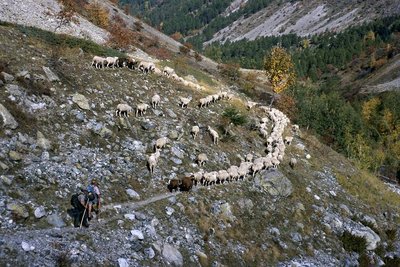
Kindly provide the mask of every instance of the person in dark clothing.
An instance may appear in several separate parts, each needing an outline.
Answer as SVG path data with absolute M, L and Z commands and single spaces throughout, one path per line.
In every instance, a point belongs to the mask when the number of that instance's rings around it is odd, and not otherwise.
M 86 189 L 82 189 L 80 193 L 74 194 L 71 199 L 71 204 L 74 208 L 67 211 L 70 216 L 74 219 L 74 227 L 80 227 L 81 225 L 81 221 L 84 227 L 89 227 L 89 225 L 88 221 L 89 215 L 87 210 L 89 201 L 91 201 L 87 190 Z

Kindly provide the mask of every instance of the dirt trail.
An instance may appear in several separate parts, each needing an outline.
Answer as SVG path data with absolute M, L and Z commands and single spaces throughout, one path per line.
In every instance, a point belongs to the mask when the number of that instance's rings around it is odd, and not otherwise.
M 58 228 L 32 229 L 28 229 L 14 230 L 11 232 L 0 233 L 3 239 L 10 238 L 17 236 L 27 236 L 27 237 L 48 235 L 54 237 L 60 237 L 68 233 L 73 233 L 79 231 L 83 231 L 87 232 L 95 229 L 104 225 L 113 220 L 117 217 L 121 217 L 121 213 L 103 220 L 101 217 L 101 212 L 98 221 L 92 221 L 89 228 L 76 228 L 69 226 Z M 115 210 L 127 209 L 127 208 L 135 210 L 155 202 L 180 194 L 180 191 L 175 193 L 167 193 L 156 195 L 141 201 L 135 202 L 119 203 L 109 204 L 102 207 L 102 211 L 114 209 Z

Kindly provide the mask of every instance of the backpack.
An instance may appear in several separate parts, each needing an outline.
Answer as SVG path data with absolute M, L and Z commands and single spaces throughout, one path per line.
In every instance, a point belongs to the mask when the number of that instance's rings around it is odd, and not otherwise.
M 78 208 L 80 206 L 80 202 L 78 198 L 79 194 L 80 193 L 76 193 L 74 194 L 73 194 L 70 201 L 72 206 L 75 208 Z
M 87 186 L 87 189 L 89 193 L 95 194 L 95 189 L 93 185 L 91 184 Z

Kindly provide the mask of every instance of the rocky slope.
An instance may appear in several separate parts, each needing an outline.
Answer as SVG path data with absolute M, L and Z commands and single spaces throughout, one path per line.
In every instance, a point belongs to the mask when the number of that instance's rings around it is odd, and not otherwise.
M 263 113 L 258 109 L 247 111 L 244 106 L 245 98 L 233 88 L 234 100 L 222 100 L 200 110 L 195 104 L 199 98 L 218 90 L 223 83 L 207 83 L 196 77 L 208 90 L 199 91 L 154 74 L 146 75 L 126 69 L 95 70 L 88 65 L 92 56 L 77 49 L 61 49 L 47 45 L 39 39 L 23 36 L 19 29 L 12 26 L 0 26 L 0 42 L 2 69 L 0 153 L 1 181 L 0 214 L 1 218 L 0 257 L 1 265 L 24 266 L 85 265 L 154 266 L 163 265 L 186 266 L 227 266 L 270 265 L 285 266 L 300 265 L 319 266 L 356 265 L 366 257 L 379 263 L 399 257 L 400 245 L 398 225 L 399 221 L 398 207 L 393 206 L 400 197 L 389 191 L 377 180 L 361 173 L 344 158 L 305 133 L 295 136 L 294 142 L 288 147 L 284 160 L 277 171 L 263 171 L 252 179 L 207 187 L 198 186 L 188 193 L 168 193 L 166 183 L 170 178 L 179 177 L 199 169 L 195 161 L 195 155 L 206 152 L 210 160 L 203 168 L 207 171 L 218 170 L 240 162 L 239 157 L 247 154 L 264 155 L 264 140 L 252 126 Z M 66 211 L 69 206 L 69 197 L 93 177 L 98 177 L 104 198 L 104 209 L 88 229 L 75 229 Z M 151 109 L 142 117 L 129 117 L 128 122 L 114 117 L 114 108 L 123 100 L 134 106 L 141 102 L 148 102 L 154 93 L 160 94 L 162 101 L 160 109 Z M 150 176 L 146 166 L 146 156 L 151 154 L 155 138 L 167 136 L 172 140 L 163 150 L 154 174 Z M 227 135 L 222 135 L 227 119 L 220 114 L 229 107 L 239 110 L 248 120 L 247 124 L 230 128 Z M 343 238 L 344 233 L 365 238 L 367 256 L 349 251 L 347 242 Z M 219 146 L 214 146 L 205 128 L 209 125 L 215 127 L 222 136 Z M 192 124 L 198 124 L 202 127 L 199 138 L 194 142 L 189 133 Z M 190 96 L 194 99 L 185 110 L 179 106 L 178 96 Z M 288 161 L 293 157 L 299 161 L 294 170 L 288 166 Z M 292 134 L 289 128 L 284 134 Z

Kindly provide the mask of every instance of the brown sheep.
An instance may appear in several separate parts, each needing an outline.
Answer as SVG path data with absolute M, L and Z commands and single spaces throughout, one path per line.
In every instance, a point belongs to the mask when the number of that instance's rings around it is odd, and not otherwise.
M 193 178 L 191 177 L 184 177 L 181 181 L 180 186 L 179 184 L 180 190 L 181 191 L 190 191 L 193 185 Z
M 177 191 L 179 187 L 180 183 L 181 182 L 177 179 L 171 179 L 168 184 L 168 186 L 167 186 L 170 192 L 173 192 L 173 190 Z

